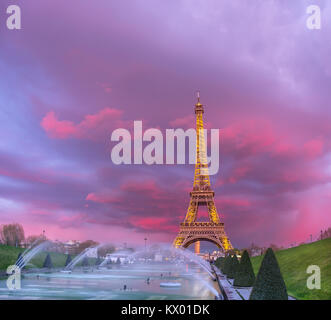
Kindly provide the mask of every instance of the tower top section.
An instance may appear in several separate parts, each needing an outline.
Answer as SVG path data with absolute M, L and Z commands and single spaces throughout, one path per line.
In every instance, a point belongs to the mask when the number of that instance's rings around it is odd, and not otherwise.
M 202 113 L 204 113 L 204 109 L 203 106 L 200 101 L 200 91 L 197 91 L 196 95 L 197 99 L 197 102 L 195 106 L 195 114 Z

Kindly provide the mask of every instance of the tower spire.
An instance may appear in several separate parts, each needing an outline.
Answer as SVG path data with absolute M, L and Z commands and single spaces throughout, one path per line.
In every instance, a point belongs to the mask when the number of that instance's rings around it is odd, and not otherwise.
M 200 104 L 200 92 L 198 89 L 196 93 L 197 99 L 197 103 Z
M 214 243 L 225 251 L 232 249 L 232 246 L 224 230 L 224 223 L 221 222 L 215 205 L 214 196 L 214 192 L 211 187 L 208 170 L 208 166 L 206 149 L 206 145 L 204 137 L 204 133 L 203 118 L 204 108 L 200 101 L 200 92 L 197 90 L 197 102 L 195 106 L 196 124 L 196 160 L 194 176 L 193 188 L 190 194 L 190 203 L 184 221 L 180 226 L 180 231 L 174 242 L 174 247 L 187 247 L 194 242 L 202 240 L 210 241 Z M 198 208 L 201 206 L 206 206 L 209 214 L 209 222 L 198 222 L 197 220 Z
M 196 94 L 197 102 L 195 106 L 198 108 L 202 108 L 203 106 L 200 101 L 200 91 L 198 90 L 197 89 Z

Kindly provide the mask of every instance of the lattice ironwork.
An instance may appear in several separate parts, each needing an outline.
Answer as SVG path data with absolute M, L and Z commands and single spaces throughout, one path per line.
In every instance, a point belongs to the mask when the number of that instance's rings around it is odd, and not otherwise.
M 194 178 L 193 189 L 190 193 L 190 201 L 184 222 L 180 226 L 180 231 L 173 244 L 176 247 L 187 247 L 197 241 L 205 240 L 215 243 L 217 246 L 225 251 L 233 249 L 233 248 L 224 230 L 224 225 L 220 220 L 216 207 L 214 199 L 214 192 L 211 187 L 208 169 L 205 136 L 203 124 L 203 118 L 204 108 L 200 101 L 200 97 L 198 94 L 198 100 L 195 106 L 196 122 L 196 160 Z M 197 222 L 198 210 L 200 206 L 206 206 L 208 210 L 209 222 Z

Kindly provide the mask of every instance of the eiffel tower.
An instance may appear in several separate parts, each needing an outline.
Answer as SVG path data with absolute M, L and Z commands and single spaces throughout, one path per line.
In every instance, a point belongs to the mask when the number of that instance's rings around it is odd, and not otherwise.
M 200 94 L 198 93 L 197 98 L 197 102 L 195 106 L 196 122 L 196 159 L 194 179 L 193 189 L 190 193 L 190 202 L 184 222 L 180 224 L 180 230 L 178 235 L 172 244 L 177 248 L 182 247 L 186 248 L 197 241 L 208 241 L 213 243 L 224 251 L 232 250 L 233 248 L 224 230 L 224 223 L 220 221 L 220 219 L 216 209 L 214 198 L 214 192 L 211 188 L 209 176 L 203 125 L 203 118 L 204 108 L 200 101 Z M 209 222 L 199 222 L 197 221 L 198 208 L 201 206 L 207 206 L 209 217 Z

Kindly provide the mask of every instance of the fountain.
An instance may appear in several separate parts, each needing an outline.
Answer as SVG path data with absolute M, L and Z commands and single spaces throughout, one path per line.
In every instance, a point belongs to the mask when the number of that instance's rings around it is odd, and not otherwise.
M 31 259 L 42 251 L 46 249 L 48 246 L 52 244 L 52 242 L 48 241 L 44 241 L 38 245 L 34 247 L 32 245 L 22 253 L 22 255 L 18 259 L 15 264 L 21 269 L 23 269 Z M 37 239 L 35 242 L 36 243 Z
M 191 261 L 202 268 L 209 274 L 213 281 L 216 281 L 216 277 L 214 275 L 213 270 L 208 262 L 203 259 L 187 249 L 181 248 L 175 248 L 171 246 L 165 245 L 163 245 L 158 248 L 154 250 L 164 250 L 165 252 L 169 252 L 170 254 L 175 256 L 178 255 L 182 257 Z M 137 258 L 138 254 L 143 256 L 150 253 L 151 248 L 149 248 L 149 251 L 146 251 L 146 248 L 144 249 L 136 252 L 128 256 L 127 259 L 129 261 L 133 261 Z M 106 263 L 105 261 L 102 263 Z
M 84 260 L 84 261 L 86 265 L 86 260 L 83 259 L 87 258 L 87 255 L 91 252 L 98 249 L 99 248 L 105 244 L 99 244 L 101 245 L 93 246 L 89 247 L 85 249 L 70 262 L 62 271 L 63 272 L 70 272 L 77 264 L 83 260 Z
M 122 257 L 122 258 L 124 257 L 127 262 L 128 260 L 128 258 L 132 256 L 132 253 L 130 251 L 126 250 L 120 250 L 111 254 L 108 254 L 104 260 L 99 264 L 99 267 L 103 267 L 104 266 L 113 258 L 114 258 L 116 262 L 118 258 Z
M 78 268 L 73 272 L 74 268 L 81 264 L 93 251 L 105 244 L 100 244 L 86 249 L 71 260 L 68 254 L 66 264 L 68 265 L 61 270 L 52 269 L 51 271 L 41 270 L 32 270 L 26 273 L 22 283 L 27 290 L 13 293 L 17 299 L 32 296 L 48 299 L 144 299 L 155 299 L 159 298 L 174 299 L 222 299 L 222 295 L 218 292 L 218 288 L 212 283 L 213 273 L 209 263 L 197 256 L 192 252 L 186 249 L 176 249 L 171 246 L 162 245 L 143 248 L 135 252 L 121 250 L 111 254 L 107 254 L 105 258 L 95 269 L 91 262 L 89 268 Z M 28 248 L 16 262 L 21 268 L 39 253 L 47 248 L 50 242 L 44 242 Z M 98 268 L 106 265 L 110 259 L 115 261 L 124 258 L 130 263 L 119 264 L 112 268 Z M 0 291 L 0 297 L 7 293 Z
M 186 249 L 174 249 L 179 251 L 176 252 L 202 267 L 205 271 L 206 270 L 211 277 L 215 282 L 216 279 L 214 275 L 213 276 L 213 271 L 209 263 L 208 263 L 204 260 L 190 251 Z

